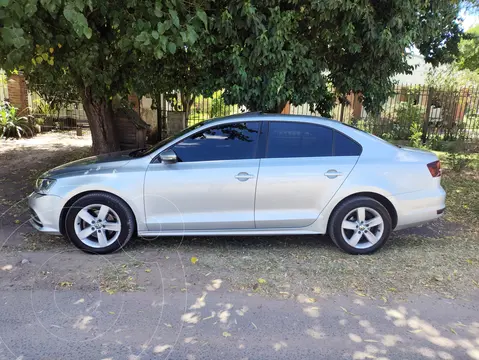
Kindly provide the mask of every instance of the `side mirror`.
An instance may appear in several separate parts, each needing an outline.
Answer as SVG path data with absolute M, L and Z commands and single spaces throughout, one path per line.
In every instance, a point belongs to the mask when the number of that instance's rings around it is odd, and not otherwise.
M 160 159 L 162 163 L 168 164 L 172 164 L 177 162 L 178 161 L 176 153 L 171 149 L 169 149 L 162 151 L 160 154 Z

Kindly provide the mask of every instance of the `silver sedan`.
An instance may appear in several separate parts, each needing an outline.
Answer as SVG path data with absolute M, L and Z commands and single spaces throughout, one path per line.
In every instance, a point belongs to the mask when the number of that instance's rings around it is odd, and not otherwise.
M 206 121 L 193 126 L 151 148 L 91 157 L 69 163 L 46 172 L 37 181 L 35 190 L 29 197 L 32 225 L 40 231 L 65 235 L 77 247 L 87 252 L 104 254 L 119 250 L 134 236 L 239 235 L 328 234 L 338 247 L 351 254 L 372 253 L 384 245 L 392 231 L 425 223 L 441 216 L 445 208 L 445 193 L 440 183 L 441 175 L 440 163 L 435 154 L 417 149 L 396 147 L 372 135 L 336 121 L 316 117 L 257 114 L 244 114 Z

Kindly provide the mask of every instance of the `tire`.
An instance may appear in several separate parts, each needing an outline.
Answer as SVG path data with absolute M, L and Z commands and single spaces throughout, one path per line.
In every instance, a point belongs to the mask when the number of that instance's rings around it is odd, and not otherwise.
M 116 196 L 106 193 L 97 192 L 88 194 L 83 196 L 74 202 L 69 208 L 65 218 L 65 235 L 76 247 L 86 252 L 94 254 L 107 254 L 117 251 L 125 246 L 135 233 L 135 228 L 136 224 L 134 214 L 126 203 Z
M 357 255 L 362 254 L 372 254 L 383 246 L 390 236 L 392 229 L 392 222 L 390 214 L 384 206 L 379 202 L 371 198 L 362 196 L 359 196 L 348 199 L 342 203 L 334 210 L 329 222 L 328 232 L 332 240 L 339 248 L 348 253 Z

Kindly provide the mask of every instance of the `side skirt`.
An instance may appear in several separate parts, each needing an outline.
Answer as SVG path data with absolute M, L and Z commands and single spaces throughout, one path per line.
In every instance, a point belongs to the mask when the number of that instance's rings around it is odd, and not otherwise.
M 229 236 L 236 235 L 251 236 L 274 235 L 307 235 L 320 234 L 314 231 L 302 229 L 268 229 L 260 230 L 256 229 L 246 230 L 242 229 L 240 230 L 195 230 L 173 231 L 139 231 L 138 236 L 146 237 L 165 236 Z

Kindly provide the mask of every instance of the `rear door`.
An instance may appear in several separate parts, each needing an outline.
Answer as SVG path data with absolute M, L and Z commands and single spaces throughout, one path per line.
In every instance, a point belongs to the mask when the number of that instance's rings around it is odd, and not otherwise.
M 342 184 L 356 163 L 362 150 L 360 145 L 343 134 L 325 126 L 310 123 L 270 121 L 266 129 L 267 137 L 265 155 L 261 160 L 256 191 L 255 210 L 255 222 L 256 228 L 288 228 L 305 227 L 312 224 L 318 217 L 322 210 Z

